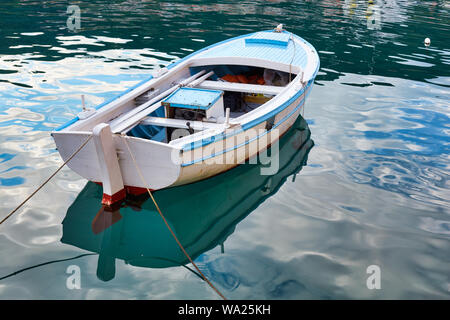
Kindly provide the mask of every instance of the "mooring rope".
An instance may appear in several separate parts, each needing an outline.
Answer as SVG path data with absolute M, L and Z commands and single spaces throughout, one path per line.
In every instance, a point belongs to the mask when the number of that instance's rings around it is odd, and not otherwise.
M 223 294 L 211 283 L 201 271 L 186 251 L 181 243 L 168 223 L 165 217 L 161 211 L 152 193 L 148 187 L 145 187 L 157 210 L 159 214 L 163 220 L 165 224 L 183 253 L 205 281 L 222 299 L 227 300 Z M 146 182 L 144 177 L 129 146 L 126 138 L 124 133 L 122 135 L 123 139 L 138 173 L 143 184 L 146 186 L 148 185 Z
M 0 281 L 16 275 L 21 273 L 25 271 L 40 267 L 46 265 L 52 264 L 55 263 L 68 261 L 78 259 L 82 257 L 94 255 L 98 255 L 95 253 L 87 253 L 85 254 L 81 254 L 77 256 L 70 258 L 61 259 L 57 260 L 54 260 L 42 263 L 32 266 L 21 269 L 10 274 L 5 276 L 0 277 Z
M 89 142 L 92 137 L 92 135 L 90 135 L 86 141 L 65 161 L 51 176 L 47 179 L 33 192 L 21 203 L 4 218 L 0 223 L 0 225 L 2 224 L 11 216 L 16 212 L 44 186 L 65 166 L 85 145 Z
M 87 253 L 85 254 L 81 254 L 77 256 L 70 258 L 59 259 L 37 264 L 29 267 L 26 267 L 11 273 L 5 276 L 0 276 L 0 281 L 1 281 L 14 276 L 23 272 L 43 266 L 55 263 L 68 261 L 77 259 L 83 257 L 87 256 L 98 255 L 97 253 Z M 198 277 L 203 281 L 204 279 L 194 270 L 193 270 L 187 266 L 181 264 L 176 261 L 161 257 L 151 256 L 148 258 L 163 260 L 161 261 L 166 261 L 179 265 L 183 267 L 194 274 Z

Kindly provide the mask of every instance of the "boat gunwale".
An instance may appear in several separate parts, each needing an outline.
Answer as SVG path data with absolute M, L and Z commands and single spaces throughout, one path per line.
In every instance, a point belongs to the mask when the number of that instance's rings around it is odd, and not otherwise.
M 195 140 L 189 143 L 184 144 L 182 148 L 183 152 L 188 151 L 194 150 L 225 139 L 232 137 L 248 130 L 258 125 L 276 115 L 280 113 L 288 107 L 293 102 L 301 96 L 305 91 L 310 89 L 310 84 L 309 84 L 293 95 L 276 109 L 271 111 L 270 113 L 266 113 L 267 117 L 262 120 L 261 117 L 247 123 L 241 124 L 240 128 L 229 133 L 225 133 L 225 128 L 219 133 L 215 134 L 211 132 L 211 136 L 204 138 Z M 279 125 L 281 121 L 280 121 L 276 123 L 274 125 Z M 262 121 L 255 122 L 257 119 Z M 201 145 L 197 144 L 201 143 Z
M 305 93 L 305 96 L 302 98 L 297 106 L 279 121 L 273 125 L 273 127 L 269 130 L 267 130 L 253 138 L 246 141 L 242 143 L 237 145 L 233 145 L 233 147 L 219 151 L 218 153 L 212 154 L 202 158 L 193 160 L 189 162 L 181 164 L 181 167 L 186 167 L 210 159 L 228 152 L 230 152 L 248 144 L 268 134 L 278 127 L 290 118 L 296 112 L 301 109 L 310 93 L 310 88 L 312 87 L 307 87 L 305 91 L 303 91 L 299 94 L 291 98 L 288 102 L 286 108 L 291 105 L 294 101 L 298 99 Z M 211 143 L 217 142 L 228 138 L 243 132 L 253 127 L 253 126 L 246 129 L 242 129 L 231 132 L 234 134 L 224 136 L 217 140 L 208 141 L 208 143 L 200 145 L 196 148 L 200 148 L 205 146 Z M 193 149 L 187 149 L 189 150 L 182 149 L 183 153 L 185 151 L 195 150 Z M 281 113 L 285 108 L 280 111 Z M 279 139 L 275 140 L 278 141 Z
M 189 60 L 209 49 L 237 40 L 253 35 L 259 32 L 275 32 L 272 30 L 264 30 L 242 35 L 224 40 L 201 49 L 190 54 L 172 63 L 165 67 L 169 70 L 165 75 L 170 74 L 171 69 L 181 64 L 186 63 L 186 67 L 190 67 Z M 115 96 L 95 107 L 96 111 L 120 98 L 152 80 L 157 80 L 163 77 L 155 77 L 151 74 L 150 77 L 143 80 L 116 96 Z M 311 44 L 302 38 L 290 32 L 284 31 L 282 33 L 288 33 L 297 38 L 295 39 L 301 41 L 311 49 L 317 58 L 317 64 L 316 69 L 311 76 L 309 80 L 313 80 L 317 74 L 320 65 L 320 61 L 316 50 Z M 82 119 L 77 116 L 53 130 L 53 132 L 59 132 L 69 127 Z M 259 121 L 254 124 L 255 125 L 264 121 L 260 119 L 266 115 L 264 114 L 249 122 Z M 294 83 L 294 82 L 299 75 L 286 87 L 286 92 Z M 248 116 L 249 118 L 251 111 L 243 116 L 233 119 L 235 121 L 242 117 Z M 275 97 L 282 96 L 285 90 L 279 94 Z
M 313 47 L 301 37 L 296 36 L 298 41 L 303 41 L 306 45 L 311 47 L 317 59 L 317 63 L 316 68 L 304 86 L 302 82 L 301 83 L 303 75 L 299 74 L 278 94 L 272 99 L 256 109 L 230 121 L 231 124 L 237 124 L 241 125 L 241 130 L 234 131 L 227 135 L 223 130 L 219 133 L 209 132 L 206 136 L 206 140 L 204 136 L 192 137 L 192 141 L 186 142 L 182 145 L 182 150 L 185 151 L 193 150 L 221 140 L 242 132 L 260 124 L 281 112 L 309 88 L 315 79 L 320 67 L 320 60 L 314 47 Z M 301 84 L 302 88 L 296 91 L 290 89 L 295 88 L 293 86 Z M 290 90 L 294 91 L 290 97 L 286 98 L 286 96 Z M 234 38 L 228 40 L 230 41 L 240 39 L 242 36 Z M 260 111 L 272 107 L 272 110 Z M 263 114 L 253 113 L 253 111 L 258 111 Z M 280 100 L 285 99 L 285 101 L 274 101 L 274 99 Z M 274 107 L 275 102 L 281 102 L 276 106 Z M 190 56 L 195 57 L 194 53 L 193 53 L 185 58 Z M 218 46 L 224 43 L 216 43 L 217 47 Z M 203 50 L 201 50 L 196 53 L 199 53 Z M 193 57 L 193 62 L 196 60 Z M 227 43 L 228 41 L 223 42 Z

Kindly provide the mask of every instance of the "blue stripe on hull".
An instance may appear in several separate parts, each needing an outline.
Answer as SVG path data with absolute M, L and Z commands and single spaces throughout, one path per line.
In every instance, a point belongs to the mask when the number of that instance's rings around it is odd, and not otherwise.
M 314 79 L 312 79 L 307 86 L 298 92 L 292 97 L 284 103 L 270 112 L 261 117 L 247 123 L 243 125 L 241 130 L 237 130 L 229 134 L 224 133 L 204 139 L 190 143 L 182 147 L 183 152 L 188 151 L 206 146 L 212 143 L 223 140 L 247 130 L 256 126 L 265 121 L 278 114 L 291 105 L 294 100 L 298 99 L 302 95 L 305 90 L 310 90 Z
M 310 93 L 310 90 L 308 90 L 303 98 L 296 107 L 272 127 L 271 130 L 268 130 L 261 134 L 238 145 L 236 145 L 231 148 L 225 149 L 218 152 L 202 158 L 200 159 L 194 160 L 190 162 L 181 164 L 181 167 L 185 167 L 204 161 L 223 154 L 229 152 L 246 145 L 266 135 L 273 130 L 277 128 L 286 121 L 298 111 L 301 109 Z M 293 99 L 288 106 L 289 107 L 292 102 L 299 98 L 301 95 L 296 94 L 296 99 Z M 252 128 L 253 127 L 247 128 L 249 129 L 238 131 L 240 133 Z M 237 133 L 234 134 L 227 137 L 228 138 L 238 134 Z M 303 90 L 299 92 L 303 93 Z

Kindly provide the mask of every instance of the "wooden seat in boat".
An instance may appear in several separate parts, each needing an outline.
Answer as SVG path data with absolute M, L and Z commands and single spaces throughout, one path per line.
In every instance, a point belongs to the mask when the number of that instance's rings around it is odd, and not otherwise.
M 182 128 L 186 129 L 188 121 L 190 123 L 190 127 L 196 131 L 202 130 L 209 129 L 223 128 L 224 124 L 208 122 L 198 121 L 192 121 L 180 119 L 167 118 L 157 117 L 145 117 L 139 124 L 146 125 L 154 125 L 163 127 Z
M 235 83 L 231 82 L 217 81 L 206 80 L 196 86 L 199 88 L 214 90 L 230 91 L 237 92 L 250 93 L 270 95 L 276 95 L 280 93 L 285 87 L 279 86 L 261 85 L 253 84 Z

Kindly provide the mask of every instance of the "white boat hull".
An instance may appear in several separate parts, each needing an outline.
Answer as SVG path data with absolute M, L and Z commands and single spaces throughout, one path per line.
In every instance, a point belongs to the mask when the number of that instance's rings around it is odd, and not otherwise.
M 256 126 L 223 140 L 214 143 L 198 150 L 193 150 L 183 153 L 183 163 L 181 166 L 179 177 L 173 185 L 181 185 L 209 178 L 222 173 L 233 168 L 249 159 L 254 157 L 266 151 L 267 148 L 275 143 L 288 131 L 298 118 L 303 108 L 307 96 L 311 89 L 312 84 L 302 95 L 275 116 L 274 124 L 274 128 L 268 132 L 265 129 L 267 124 L 267 120 Z M 254 138 L 248 143 L 242 143 L 246 137 Z M 202 157 L 195 157 L 199 155 Z
M 174 184 L 178 180 L 181 166 L 171 161 L 172 152 L 178 153 L 180 151 L 167 144 L 154 141 L 125 136 L 114 135 L 113 139 L 117 153 L 119 163 L 124 185 L 133 187 L 148 188 L 155 190 L 164 188 Z M 98 159 L 94 143 L 94 140 L 90 140 L 87 144 L 67 165 L 73 170 L 88 180 L 96 182 L 102 182 L 101 168 Z M 84 141 L 86 141 L 91 133 L 66 132 L 56 132 L 53 136 L 60 154 L 64 161 L 68 159 Z M 123 139 L 126 139 L 135 159 L 137 164 L 142 172 L 145 180 L 149 184 L 144 184 L 137 171 L 132 158 Z
M 65 161 L 94 133 L 97 126 L 108 124 L 114 133 L 109 139 L 112 146 L 99 155 L 99 137 L 90 140 L 87 144 L 68 164 L 71 169 L 90 181 L 104 184 L 106 180 L 120 180 L 119 188 L 124 186 L 127 191 L 141 193 L 147 189 L 156 190 L 190 183 L 209 178 L 222 173 L 257 156 L 265 155 L 265 151 L 285 134 L 294 123 L 302 111 L 306 99 L 312 87 L 319 65 L 318 55 L 312 46 L 302 39 L 292 35 L 281 37 L 285 43 L 286 49 L 275 48 L 270 50 L 287 51 L 279 57 L 285 60 L 274 63 L 269 56 L 251 58 L 234 56 L 240 51 L 230 51 L 230 56 L 219 56 L 228 48 L 226 42 L 205 49 L 172 65 L 166 72 L 137 86 L 98 109 L 92 117 L 85 119 L 75 119 L 52 133 L 59 152 Z M 273 98 L 252 111 L 219 123 L 205 123 L 205 127 L 194 134 L 167 142 L 163 142 L 135 137 L 123 134 L 144 117 L 161 106 L 149 99 L 147 104 L 136 106 L 136 99 L 151 89 L 159 97 L 155 101 L 166 92 L 174 92 L 174 84 L 192 78 L 196 86 L 211 88 L 211 86 L 222 87 L 224 91 L 239 91 L 240 86 L 244 92 L 252 92 L 259 89 L 260 94 L 272 93 Z M 218 81 L 206 81 L 211 73 L 200 72 L 197 80 L 190 69 L 217 65 L 247 65 L 259 68 L 270 68 L 275 65 L 281 72 L 289 72 L 289 84 L 284 87 L 249 85 L 222 84 Z M 239 37 L 229 40 L 229 43 L 243 46 L 248 49 L 248 55 L 261 53 L 241 41 L 246 38 Z M 149 123 L 154 122 L 176 125 L 177 120 L 169 119 L 166 109 L 166 117 L 148 118 Z M 109 172 L 111 179 L 105 177 L 104 162 L 113 162 L 112 167 L 119 173 Z M 304 55 L 290 58 L 289 52 L 297 52 Z M 307 61 L 306 67 L 302 65 L 303 61 Z M 177 86 L 185 86 L 185 81 Z

